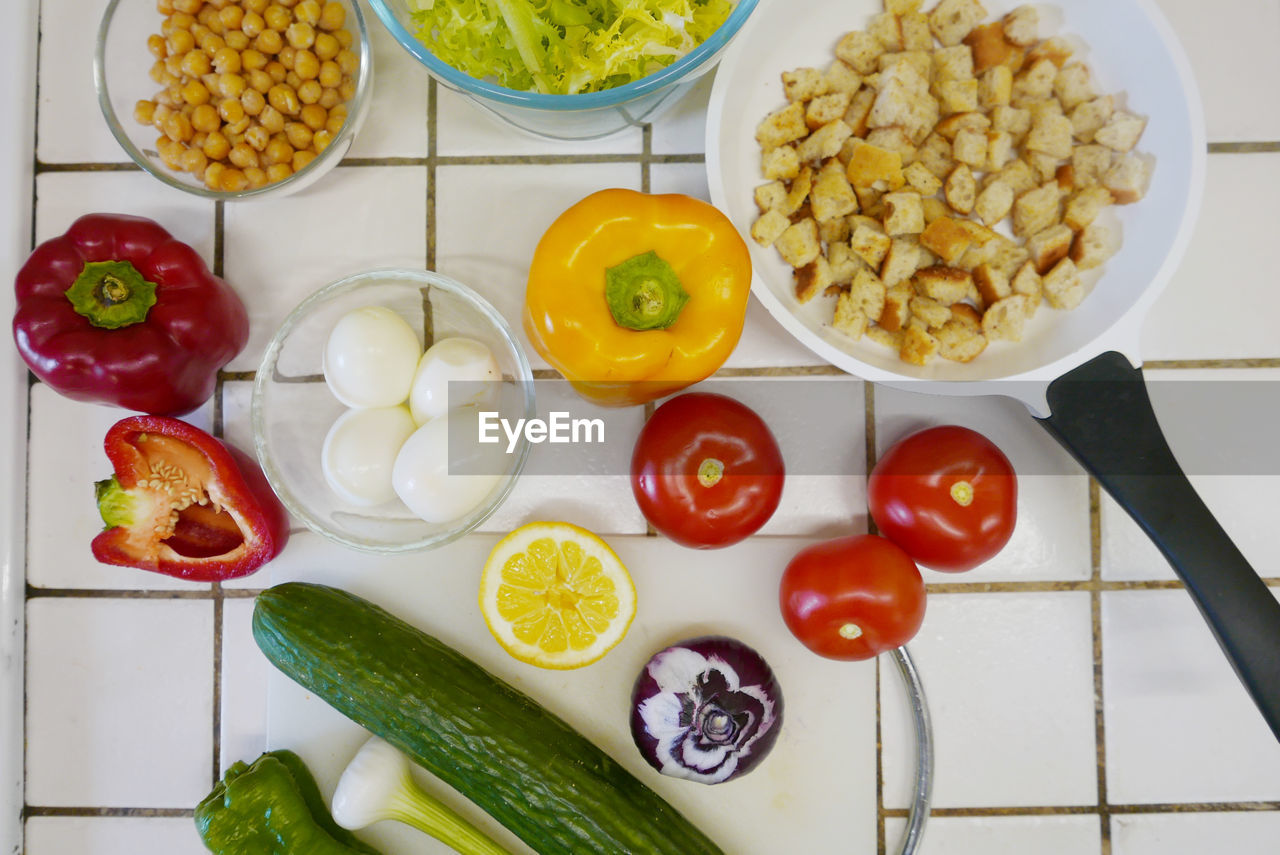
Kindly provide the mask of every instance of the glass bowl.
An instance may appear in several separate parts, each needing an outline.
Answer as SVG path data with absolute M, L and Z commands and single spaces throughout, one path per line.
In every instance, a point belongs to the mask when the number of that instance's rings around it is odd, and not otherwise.
M 166 18 L 156 11 L 156 0 L 110 0 L 100 25 L 94 59 L 94 74 L 99 104 L 111 132 L 131 159 L 143 170 L 170 186 L 206 199 L 221 200 L 249 199 L 266 195 L 282 196 L 305 189 L 325 174 L 345 156 L 366 117 L 371 100 L 373 65 L 367 25 L 357 0 L 336 0 L 346 11 L 343 28 L 351 34 L 350 50 L 359 62 L 354 75 L 354 93 L 346 102 L 347 117 L 325 147 L 307 164 L 280 181 L 236 189 L 212 189 L 195 174 L 170 168 L 162 159 L 157 142 L 164 135 L 152 125 L 139 122 L 134 113 L 139 101 L 153 101 L 166 86 L 151 77 L 153 66 L 160 62 L 150 48 L 149 37 L 161 34 Z M 211 65 L 218 48 L 217 44 L 203 48 L 195 47 L 189 53 L 202 53 L 211 60 L 207 83 L 212 85 L 217 66 Z M 220 81 L 209 102 L 213 107 L 228 99 Z M 283 114 L 284 121 L 306 126 L 299 115 Z M 238 75 L 247 81 L 249 74 L 242 68 Z M 324 33 L 323 27 L 313 27 L 314 34 Z M 260 168 L 265 168 L 266 157 L 260 157 Z M 162 50 L 168 54 L 173 39 Z M 253 150 L 265 153 L 265 144 Z M 287 29 L 282 42 L 289 45 Z M 254 144 L 262 138 L 254 134 Z
M 255 450 L 269 482 L 288 509 L 312 530 L 347 547 L 374 553 L 400 553 L 427 549 L 452 541 L 482 523 L 507 498 L 530 452 L 524 433 L 511 451 L 500 445 L 483 462 L 485 474 L 500 475 L 487 496 L 466 515 L 445 523 L 429 523 L 415 516 L 397 499 L 375 508 L 358 507 L 343 500 L 329 486 L 321 469 L 322 449 L 330 426 L 348 409 L 334 397 L 322 375 L 325 343 L 338 320 L 358 307 L 381 306 L 395 311 L 416 330 L 422 343 L 463 335 L 486 344 L 503 374 L 486 407 L 511 423 L 536 416 L 532 371 L 516 335 L 498 311 L 468 287 L 440 274 L 425 270 L 385 269 L 359 273 L 327 285 L 303 301 L 290 313 L 267 347 L 253 387 L 251 414 Z M 453 445 L 459 434 L 449 430 L 450 448 L 463 448 L 462 460 L 474 449 Z M 456 458 L 451 450 L 451 472 Z
M 558 140 L 586 140 L 604 137 L 654 120 L 717 64 L 722 53 L 756 8 L 758 0 L 738 0 L 724 24 L 699 46 L 665 68 L 625 85 L 604 91 L 567 95 L 514 90 L 472 77 L 437 58 L 414 34 L 416 30 L 405 0 L 369 0 L 377 16 L 403 48 L 416 58 L 439 83 L 465 96 L 479 108 L 502 123 L 540 138 Z

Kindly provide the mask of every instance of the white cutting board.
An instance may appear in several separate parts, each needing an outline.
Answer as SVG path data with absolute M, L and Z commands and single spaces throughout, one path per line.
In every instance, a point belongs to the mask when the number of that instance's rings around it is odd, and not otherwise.
M 497 536 L 472 535 L 429 553 L 392 558 L 358 555 L 309 536 L 296 537 L 285 555 L 271 565 L 273 583 L 295 578 L 346 588 L 376 603 L 458 649 L 557 713 L 662 795 L 731 855 L 777 855 L 784 852 L 868 852 L 876 849 L 876 687 L 874 662 L 841 663 L 819 658 L 797 642 L 786 629 L 777 606 L 778 581 L 787 561 L 809 540 L 758 537 L 728 549 L 707 552 L 685 549 L 658 537 L 623 536 L 607 538 L 632 573 L 638 592 L 638 615 L 622 643 L 594 665 L 561 673 L 528 666 L 509 657 L 489 635 L 476 603 L 480 570 Z M 713 787 L 660 775 L 645 763 L 631 740 L 629 725 L 630 692 L 635 678 L 653 652 L 682 639 L 712 633 L 733 636 L 757 649 L 776 672 L 785 698 L 785 715 L 779 738 L 770 755 L 748 775 Z M 269 690 L 268 745 L 296 751 L 313 770 L 327 799 L 331 796 L 342 769 L 367 736 L 365 732 L 273 669 Z M 446 855 L 453 850 L 397 823 L 381 822 L 360 835 L 388 855 Z M 424 771 L 420 777 L 429 789 L 518 853 L 533 851 Z

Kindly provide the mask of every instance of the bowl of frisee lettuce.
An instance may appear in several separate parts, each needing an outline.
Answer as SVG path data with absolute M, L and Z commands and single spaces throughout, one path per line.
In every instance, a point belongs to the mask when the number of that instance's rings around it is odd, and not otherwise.
M 538 137 L 560 140 L 584 140 L 604 137 L 651 121 L 715 66 L 725 48 L 746 23 L 759 0 L 369 0 L 378 18 L 397 40 L 439 83 L 460 93 L 501 122 Z

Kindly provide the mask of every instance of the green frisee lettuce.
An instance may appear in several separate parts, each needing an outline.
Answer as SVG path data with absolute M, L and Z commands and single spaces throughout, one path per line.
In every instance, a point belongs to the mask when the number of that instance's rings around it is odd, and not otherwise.
M 417 26 L 417 37 L 441 60 L 473 77 L 516 90 L 558 94 L 573 94 L 603 90 L 630 83 L 674 62 L 706 40 L 727 18 L 733 6 L 732 0 L 404 0 Z

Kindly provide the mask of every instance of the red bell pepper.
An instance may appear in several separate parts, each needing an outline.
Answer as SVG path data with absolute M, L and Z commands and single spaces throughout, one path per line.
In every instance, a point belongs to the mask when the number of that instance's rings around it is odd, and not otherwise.
M 244 348 L 248 338 L 248 317 L 241 300 L 227 283 L 211 273 L 197 252 L 150 219 L 116 214 L 90 214 L 77 219 L 65 234 L 38 245 L 17 275 L 13 331 L 18 350 L 34 374 L 63 395 L 78 400 L 104 402 L 147 413 L 176 416 L 194 410 L 213 395 L 218 370 Z
M 92 552 L 99 562 L 148 570 L 193 581 L 221 581 L 250 574 L 277 555 L 288 540 L 289 516 L 255 461 L 237 449 L 178 419 L 156 416 L 130 416 L 116 423 L 108 432 L 103 443 L 115 475 L 96 484 L 99 509 L 107 528 L 93 539 Z

